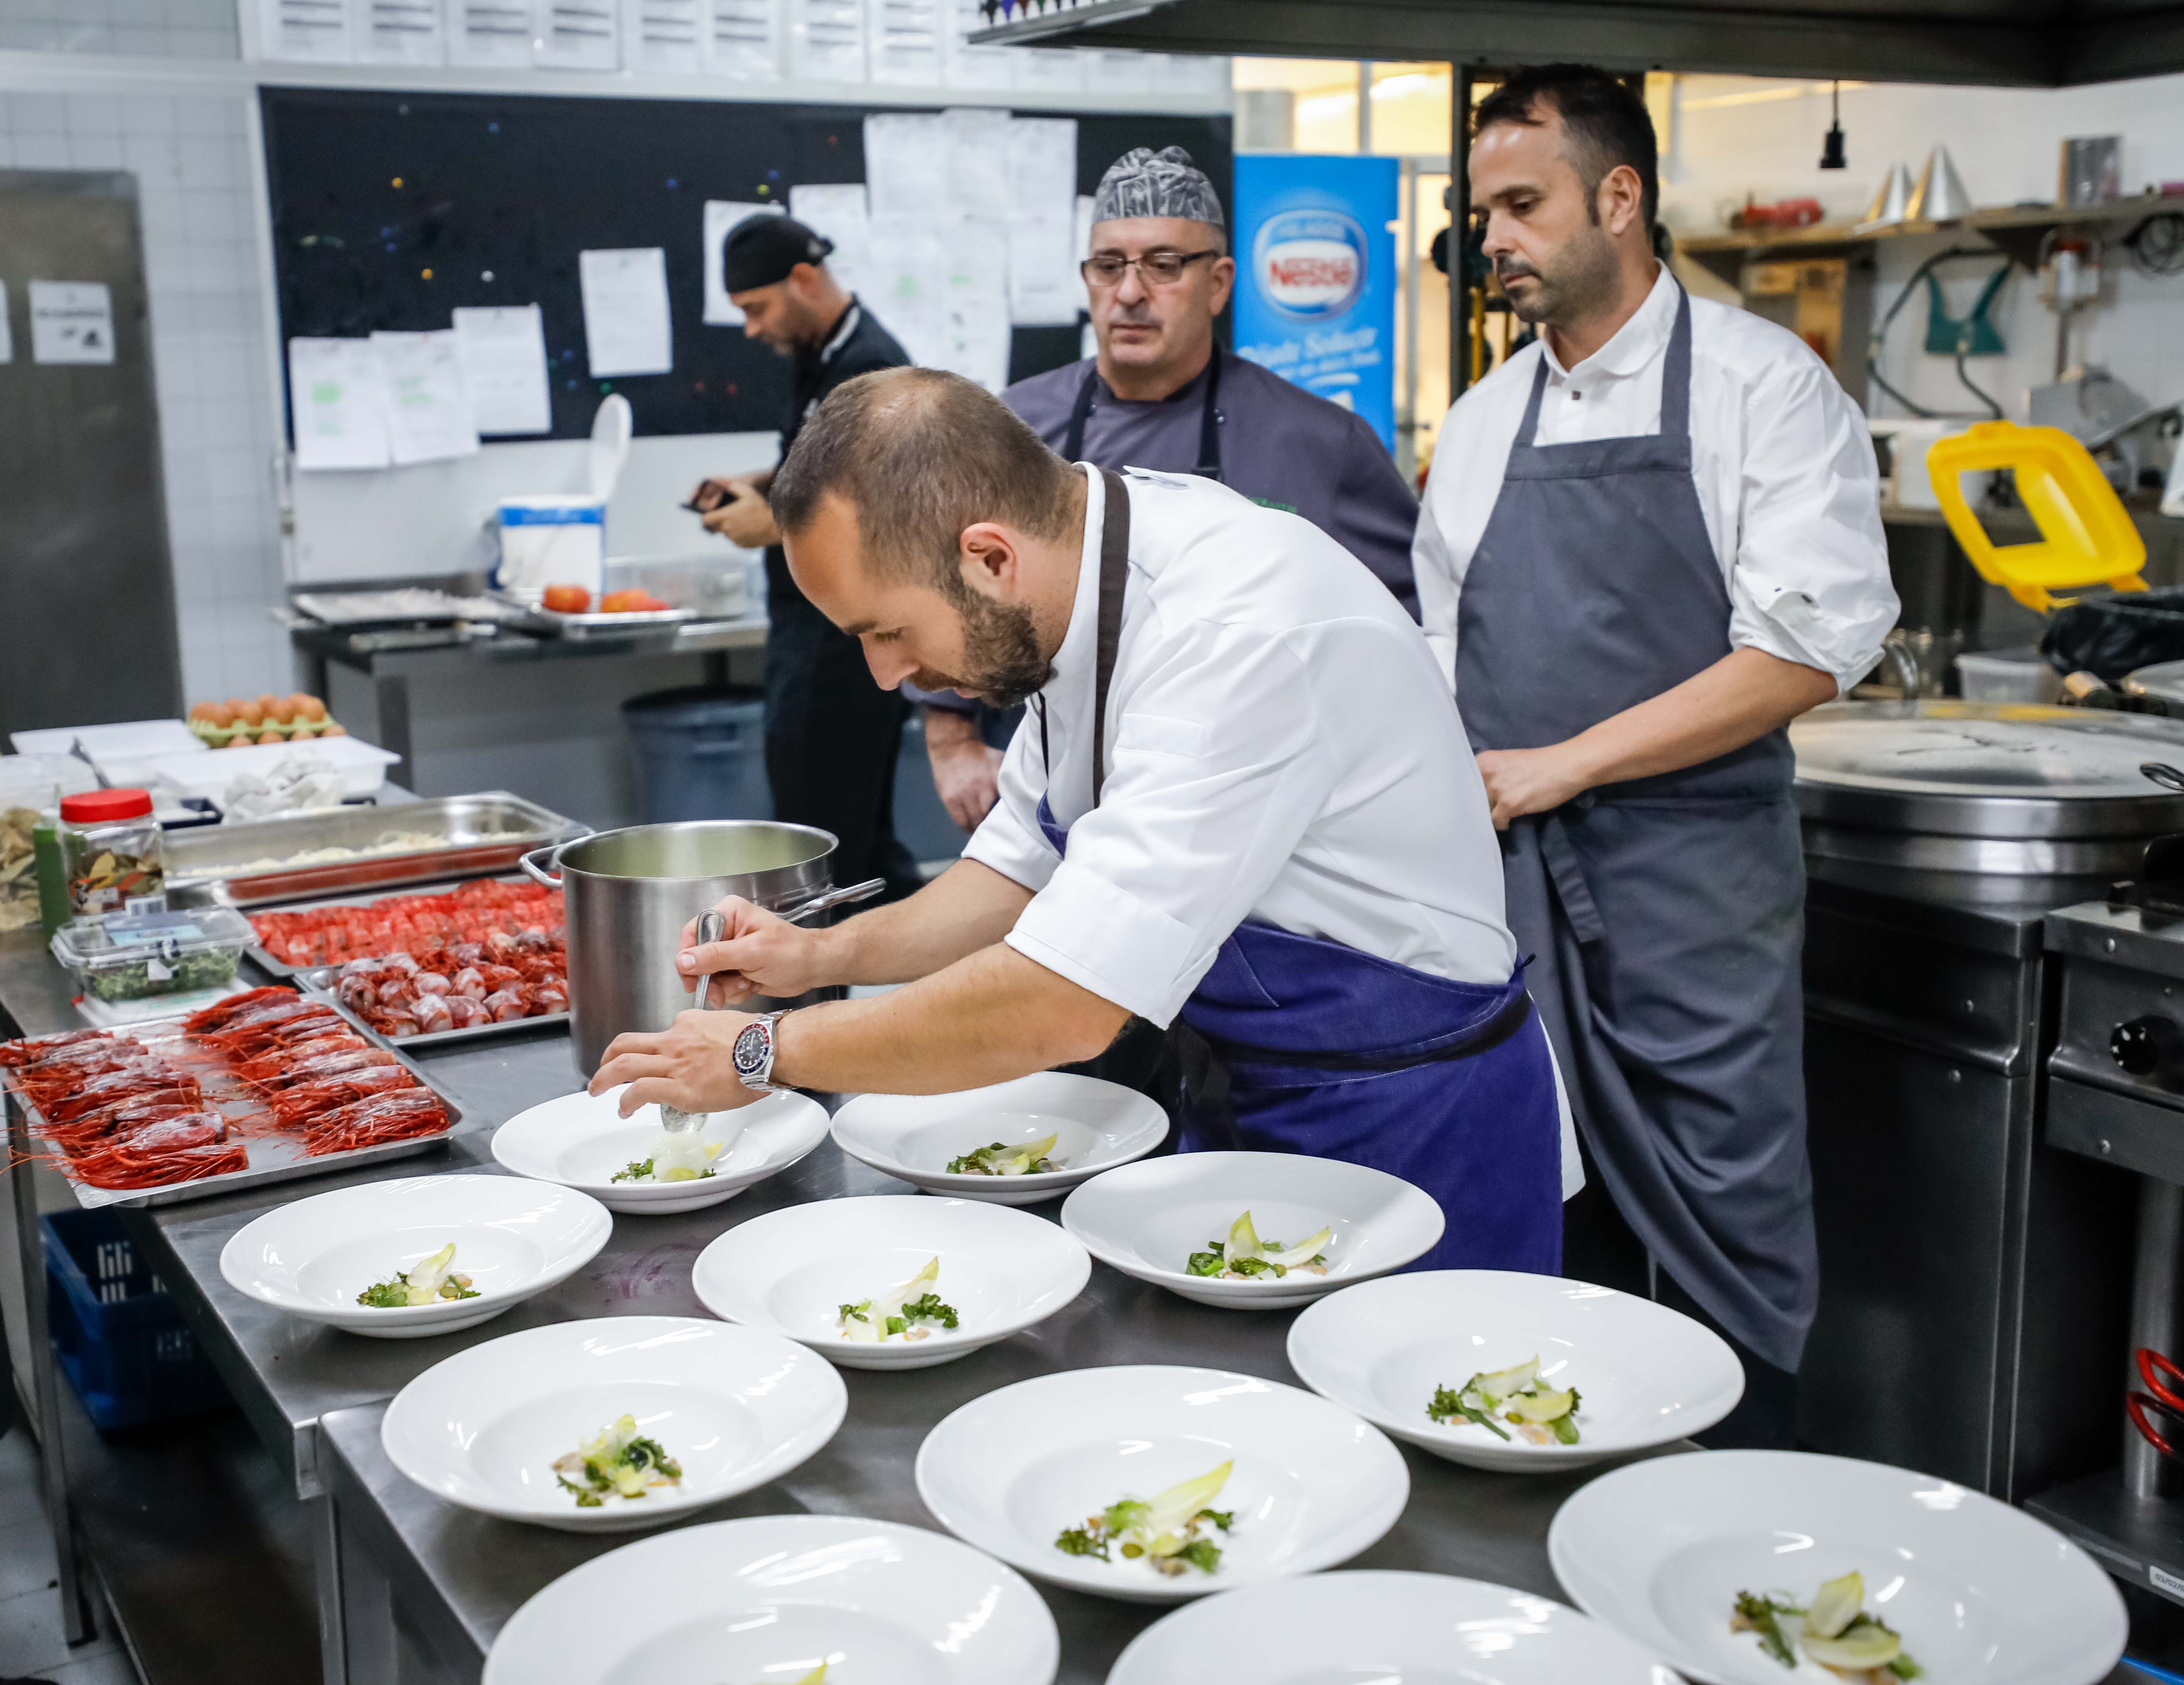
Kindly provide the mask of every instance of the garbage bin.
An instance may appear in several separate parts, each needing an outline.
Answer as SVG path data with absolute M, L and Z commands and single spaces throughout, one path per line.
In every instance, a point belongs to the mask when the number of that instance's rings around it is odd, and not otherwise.
M 764 762 L 764 709 L 761 692 L 749 687 L 682 688 L 639 696 L 621 704 L 632 750 L 637 804 L 641 823 L 715 820 L 766 820 L 773 817 Z

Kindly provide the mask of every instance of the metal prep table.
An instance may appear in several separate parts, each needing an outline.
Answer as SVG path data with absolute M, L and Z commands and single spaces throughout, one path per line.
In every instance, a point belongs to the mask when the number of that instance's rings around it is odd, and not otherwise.
M 444 1152 L 387 1167 L 148 1210 L 119 1208 L 298 1498 L 312 1505 L 325 1677 L 329 1685 L 424 1685 L 476 1679 L 494 1633 L 523 1601 L 564 1571 L 632 1537 L 570 1535 L 480 1516 L 431 1499 L 394 1471 L 380 1450 L 377 1427 L 387 1402 L 409 1379 L 452 1352 L 529 1326 L 608 1315 L 706 1315 L 690 1288 L 692 1262 L 714 1235 L 746 1219 L 806 1199 L 909 1189 L 843 1156 L 830 1141 L 789 1171 L 710 1210 L 652 1218 L 618 1215 L 609 1245 L 580 1276 L 475 1329 L 410 1342 L 369 1340 L 302 1323 L 232 1292 L 218 1274 L 218 1255 L 229 1237 L 269 1206 L 354 1182 L 444 1171 L 498 1171 L 487 1147 L 490 1130 L 512 1114 L 577 1086 L 566 1033 L 539 1034 L 424 1054 L 420 1059 L 465 1108 L 465 1127 Z M 894 1374 L 849 1371 L 850 1415 L 829 1446 L 783 1480 L 704 1512 L 703 1520 L 797 1511 L 865 1515 L 933 1527 L 911 1482 L 912 1460 L 926 1432 L 956 1405 L 996 1387 L 1054 1371 L 1137 1361 L 1221 1365 L 1297 1385 L 1283 1351 L 1291 1312 L 1236 1313 L 1197 1305 L 1097 1265 L 1085 1293 L 1066 1310 L 1025 1333 L 941 1367 Z M 1544 1551 L 1546 1527 L 1561 1500 L 1599 1470 L 1545 1480 L 1469 1471 L 1404 1447 L 1413 1491 L 1395 1531 L 1351 1565 L 1427 1570 L 1482 1578 L 1560 1598 Z M 1127 1640 L 1163 1611 L 1042 1587 L 1063 1633 L 1062 1682 L 1096 1685 Z M 0 937 L 0 1005 L 26 1035 L 74 1026 L 64 979 L 31 934 Z M 50 1477 L 60 1530 L 66 1528 L 65 1482 L 56 1460 Z M 48 1359 L 34 1364 L 42 1388 L 56 1384 Z M 42 1315 L 32 1326 L 35 1354 L 45 1354 Z

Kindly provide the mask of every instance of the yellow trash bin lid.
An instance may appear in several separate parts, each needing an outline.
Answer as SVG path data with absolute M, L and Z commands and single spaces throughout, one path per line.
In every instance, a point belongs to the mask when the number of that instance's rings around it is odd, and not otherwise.
M 2083 443 L 2061 429 L 1992 420 L 1936 442 L 1926 452 L 1926 464 L 1940 506 L 1953 533 L 1984 580 L 2005 587 L 2016 600 L 2040 612 L 2061 604 L 2055 593 L 2103 585 L 2117 591 L 2144 591 L 2145 542 L 2121 501 Z M 1963 472 L 2011 470 L 2020 498 L 2041 532 L 2037 541 L 1996 545 L 1964 497 L 1960 477 Z

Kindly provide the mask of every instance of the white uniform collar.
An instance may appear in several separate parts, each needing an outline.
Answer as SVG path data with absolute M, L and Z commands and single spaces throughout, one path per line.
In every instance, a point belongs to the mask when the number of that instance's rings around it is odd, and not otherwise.
M 1052 660 L 1052 676 L 1039 693 L 1067 709 L 1064 692 L 1090 682 L 1096 651 L 1101 547 L 1104 528 L 1106 482 L 1096 465 L 1078 464 L 1087 476 L 1088 489 L 1078 577 L 1070 619 L 1063 641 Z
M 1570 370 L 1563 370 L 1546 335 L 1540 341 L 1552 380 L 1563 381 L 1630 376 L 1646 366 L 1664 350 L 1674 327 L 1680 286 L 1664 264 L 1647 296 L 1636 310 L 1599 349 Z
M 829 363 L 858 328 L 861 317 L 861 303 L 852 293 L 850 305 L 844 314 L 833 333 L 819 351 L 819 359 L 822 364 Z

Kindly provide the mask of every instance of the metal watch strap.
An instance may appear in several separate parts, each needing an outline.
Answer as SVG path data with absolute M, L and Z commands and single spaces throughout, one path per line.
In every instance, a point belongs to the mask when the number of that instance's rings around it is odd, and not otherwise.
M 744 1031 L 760 1025 L 764 1026 L 766 1049 L 764 1063 L 756 1072 L 746 1076 L 738 1066 L 737 1075 L 743 1086 L 752 1092 L 765 1093 L 783 1092 L 785 1086 L 773 1082 L 772 1077 L 777 1049 L 777 1023 L 787 1014 L 778 1010 L 758 1016 Z

